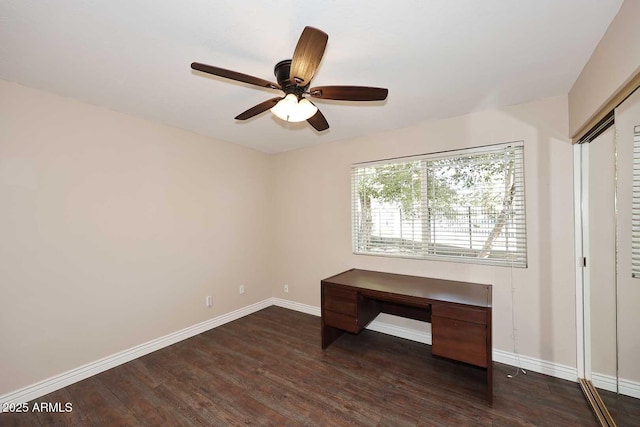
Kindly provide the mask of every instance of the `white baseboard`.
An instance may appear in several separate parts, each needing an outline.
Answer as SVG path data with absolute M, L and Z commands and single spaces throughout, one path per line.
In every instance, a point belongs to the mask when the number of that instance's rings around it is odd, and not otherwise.
M 636 398 L 640 399 L 640 382 L 623 379 L 619 379 L 619 390 L 620 394 L 622 394 Z
M 592 382 L 595 387 L 601 389 L 613 392 L 618 392 L 624 395 L 640 399 L 640 382 L 619 378 L 618 387 L 616 385 L 616 377 L 609 375 L 594 373 L 592 375 Z
M 320 307 L 305 304 L 283 299 L 275 297 L 271 299 L 273 305 L 312 315 L 320 317 L 321 313 Z
M 120 365 L 160 349 L 171 345 L 250 314 L 273 305 L 271 298 L 211 319 L 139 345 L 87 364 L 7 394 L 0 396 L 0 406 L 6 403 L 22 403 L 32 400 Z
M 431 334 L 418 331 L 414 329 L 398 326 L 383 322 L 374 320 L 365 328 L 378 332 L 426 344 L 431 344 Z M 277 306 L 320 317 L 321 311 L 319 307 L 299 303 L 278 298 L 273 298 L 273 304 Z
M 616 382 L 616 378 L 613 376 L 602 374 L 596 373 L 592 373 L 591 381 L 595 387 L 601 389 L 613 392 L 616 392 L 617 388 Z
M 313 306 L 279 298 L 270 298 L 251 305 L 211 319 L 109 356 L 47 379 L 13 392 L 0 396 L 0 405 L 7 403 L 20 403 L 32 400 L 102 372 L 183 340 L 204 332 L 273 305 L 316 316 L 320 316 L 320 308 Z M 577 372 L 576 368 L 550 362 L 526 356 L 521 356 L 505 351 L 494 349 L 493 354 L 494 361 L 571 381 L 577 381 Z M 431 334 L 426 332 L 398 326 L 376 320 L 369 325 L 367 329 L 426 344 L 431 344 Z M 640 399 L 640 383 L 626 380 L 620 380 L 620 393 Z M 610 379 L 604 378 L 593 379 L 594 385 L 601 388 L 610 389 L 600 385 L 596 381 L 603 381 L 599 383 L 610 387 Z
M 578 376 L 576 368 L 527 356 L 519 355 L 513 353 L 493 348 L 493 361 L 521 368 L 527 371 L 531 371 L 555 377 L 573 382 L 577 382 Z
M 507 364 L 516 367 L 520 367 L 527 371 L 531 371 L 540 373 L 575 382 L 577 382 L 577 368 L 546 361 L 505 351 L 496 349 L 493 349 L 493 360 L 497 362 Z M 375 320 L 368 325 L 367 329 L 410 340 L 430 345 L 433 341 L 430 333 Z M 274 298 L 275 305 L 290 309 L 304 312 L 311 315 L 320 316 L 320 308 L 281 299 Z
M 374 320 L 368 325 L 366 329 L 375 331 L 421 343 L 431 345 L 432 339 L 431 334 L 426 332 L 404 327 L 394 325 L 380 321 Z

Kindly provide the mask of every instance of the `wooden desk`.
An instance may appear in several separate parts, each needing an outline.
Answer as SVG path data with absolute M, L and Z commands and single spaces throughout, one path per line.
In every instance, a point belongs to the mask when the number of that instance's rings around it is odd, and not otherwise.
M 352 269 L 321 281 L 321 323 L 322 349 L 326 348 L 345 331 L 358 334 L 381 312 L 428 322 L 432 324 L 432 354 L 485 368 L 487 372 L 487 399 L 492 402 L 492 285 L 487 285 Z

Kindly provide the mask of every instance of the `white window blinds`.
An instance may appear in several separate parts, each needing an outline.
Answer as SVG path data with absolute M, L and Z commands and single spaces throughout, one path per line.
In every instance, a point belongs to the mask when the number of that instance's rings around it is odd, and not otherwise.
M 636 278 L 640 278 L 640 126 L 634 126 L 634 141 L 633 164 L 633 177 L 632 208 L 632 277 Z
M 523 142 L 511 143 L 361 164 L 352 165 L 352 232 L 354 253 L 432 259 L 439 259 L 521 267 L 527 267 Z

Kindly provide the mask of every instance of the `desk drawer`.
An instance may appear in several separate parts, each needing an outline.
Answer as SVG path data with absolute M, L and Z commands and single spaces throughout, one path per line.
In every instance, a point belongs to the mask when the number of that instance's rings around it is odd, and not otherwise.
M 350 332 L 355 333 L 359 333 L 357 318 L 354 316 L 350 316 L 342 313 L 338 313 L 333 311 L 325 310 L 323 316 L 324 314 L 324 321 L 326 325 L 334 327 Z
M 487 315 L 486 311 L 461 307 L 447 304 L 434 304 L 432 307 L 432 315 L 447 318 L 485 325 L 487 324 Z
M 323 289 L 324 294 L 323 297 L 323 309 L 355 317 L 357 316 L 357 300 L 358 296 L 356 291 L 349 290 L 331 287 L 332 286 L 324 286 Z
M 486 368 L 487 366 L 487 329 L 486 325 L 441 317 L 435 315 L 436 310 L 432 316 L 432 354 L 438 356 L 444 357 Z

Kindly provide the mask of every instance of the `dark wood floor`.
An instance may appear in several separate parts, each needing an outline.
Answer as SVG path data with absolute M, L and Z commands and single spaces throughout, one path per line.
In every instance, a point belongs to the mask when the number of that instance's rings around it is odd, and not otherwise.
M 577 384 L 530 372 L 510 379 L 506 375 L 515 371 L 513 367 L 496 363 L 494 373 L 494 402 L 491 407 L 484 399 L 484 370 L 433 357 L 429 346 L 370 331 L 357 335 L 344 335 L 324 352 L 320 348 L 320 318 L 276 307 L 266 309 L 64 388 L 31 402 L 72 403 L 73 411 L 68 413 L 0 414 L 0 425 L 135 426 L 205 425 L 210 426 L 239 425 L 396 426 L 516 426 L 525 425 L 548 426 L 596 426 L 596 422 Z
M 635 427 L 640 426 L 640 399 L 618 395 L 616 393 L 604 390 L 598 389 L 598 392 L 615 422 L 620 427 L 627 426 L 631 426 Z

